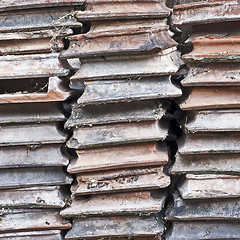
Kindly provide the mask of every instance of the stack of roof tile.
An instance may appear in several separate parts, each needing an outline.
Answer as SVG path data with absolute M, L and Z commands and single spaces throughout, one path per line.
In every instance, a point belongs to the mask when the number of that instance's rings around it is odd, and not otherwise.
M 69 229 L 72 225 L 68 222 L 63 222 L 58 212 L 65 206 L 66 191 L 63 186 L 72 183 L 72 179 L 62 168 L 68 164 L 68 159 L 61 153 L 61 146 L 66 140 L 66 135 L 58 130 L 59 123 L 65 120 L 60 102 L 64 101 L 70 96 L 71 92 L 68 88 L 68 80 L 63 78 L 70 72 L 62 67 L 58 59 L 59 54 L 52 52 L 64 49 L 60 40 L 63 35 L 72 33 L 71 27 L 81 27 L 81 24 L 72 18 L 73 5 L 79 2 L 75 1 L 69 7 L 69 1 L 6 1 L 2 0 L 0 4 L 0 109 L 0 174 L 1 178 L 0 189 L 0 239 L 13 239 L 18 240 L 35 239 L 62 239 L 60 233 L 61 229 Z
M 90 0 L 85 2 L 85 10 L 76 12 L 76 18 L 80 21 L 89 21 L 91 26 L 89 32 L 69 37 L 70 44 L 68 49 L 61 53 L 61 60 L 66 61 L 80 58 L 81 66 L 75 74 L 70 78 L 72 88 L 84 89 L 83 94 L 72 107 L 72 114 L 64 126 L 69 129 L 73 129 L 73 135 L 67 143 L 68 148 L 76 149 L 77 158 L 72 160 L 68 168 L 68 172 L 76 175 L 76 183 L 72 188 L 72 205 L 61 212 L 62 216 L 73 219 L 73 228 L 66 234 L 66 239 L 78 239 L 121 238 L 138 237 L 138 239 L 160 239 L 164 229 L 159 214 L 163 206 L 166 195 L 163 189 L 170 185 L 170 179 L 163 171 L 163 167 L 168 161 L 168 155 L 166 146 L 163 142 L 168 135 L 168 124 L 161 120 L 165 113 L 167 108 L 161 99 L 181 96 L 181 90 L 171 83 L 170 75 L 175 74 L 182 63 L 176 50 L 176 42 L 172 40 L 167 24 L 167 18 L 170 12 L 162 0 L 134 1 L 116 1 Z
M 173 18 L 174 25 L 185 30 L 187 26 L 192 26 L 192 35 L 186 42 L 193 42 L 193 51 L 183 56 L 190 70 L 187 76 L 182 82 L 183 86 L 190 87 L 191 91 L 187 100 L 181 105 L 181 109 L 189 111 L 186 123 L 186 135 L 179 148 L 179 152 L 176 159 L 176 163 L 170 171 L 174 174 L 186 174 L 174 197 L 174 206 L 168 214 L 168 219 L 173 221 L 173 228 L 167 239 L 171 240 L 216 239 L 240 239 L 239 221 L 240 193 L 239 165 L 240 139 L 240 90 L 239 86 L 240 80 L 240 69 L 239 65 L 240 49 L 240 6 L 239 1 L 226 1 L 217 0 L 213 1 L 200 1 L 175 6 Z

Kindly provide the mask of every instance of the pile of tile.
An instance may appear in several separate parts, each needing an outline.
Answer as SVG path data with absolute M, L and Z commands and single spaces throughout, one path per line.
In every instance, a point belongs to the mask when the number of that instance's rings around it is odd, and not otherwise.
M 187 100 L 181 105 L 182 109 L 188 111 L 186 127 L 186 135 L 180 144 L 176 162 L 171 170 L 172 174 L 186 174 L 179 185 L 174 197 L 174 206 L 168 213 L 168 219 L 173 221 L 173 227 L 167 238 L 171 240 L 220 239 L 240 239 L 240 175 L 240 159 L 239 155 L 240 149 L 240 68 L 239 64 L 240 56 L 240 6 L 239 1 L 232 0 L 228 1 L 217 0 L 213 1 L 200 1 L 175 6 L 173 17 L 174 25 L 185 30 L 188 26 L 192 26 L 192 35 L 185 43 L 193 42 L 193 51 L 183 56 L 190 70 L 187 76 L 182 82 L 183 86 L 190 87 L 191 91 Z
M 79 1 L 76 1 L 69 6 L 69 1 L 29 1 L 25 0 L 19 1 L 7 1 L 3 0 L 0 4 L 0 104 L 0 191 L 0 239 L 24 240 L 28 239 L 35 240 L 45 239 L 52 240 L 61 239 L 61 229 L 69 229 L 72 225 L 67 221 L 63 222 L 58 212 L 65 206 L 66 189 L 64 185 L 71 185 L 72 179 L 63 169 L 70 161 L 61 153 L 62 145 L 66 140 L 66 135 L 59 130 L 59 124 L 65 120 L 65 116 L 62 112 L 62 106 L 61 102 L 70 97 L 71 91 L 68 87 L 68 81 L 66 77 L 70 71 L 63 68 L 58 59 L 59 53 L 55 53 L 63 48 L 61 41 L 62 36 L 72 33 L 71 27 L 81 27 L 82 24 L 73 19 L 71 13 L 75 9 L 71 7 Z
M 123 239 L 134 237 L 138 239 L 160 239 L 165 229 L 159 213 L 163 207 L 166 195 L 164 190 L 170 183 L 170 178 L 163 171 L 164 166 L 168 161 L 168 153 L 164 141 L 168 135 L 168 123 L 162 119 L 169 106 L 162 100 L 181 96 L 181 90 L 171 83 L 170 76 L 176 73 L 182 63 L 179 59 L 179 54 L 176 49 L 176 42 L 171 39 L 171 34 L 167 25 L 167 18 L 171 13 L 162 0 L 136 1 L 120 1 L 90 0 L 85 3 L 85 10 L 76 12 L 76 18 L 80 21 L 90 23 L 90 31 L 84 34 L 75 35 L 68 38 L 70 42 L 69 48 L 61 53 L 61 60 L 66 62 L 72 59 L 80 59 L 81 66 L 78 70 L 70 79 L 70 86 L 74 89 L 84 89 L 83 94 L 72 107 L 72 114 L 64 126 L 68 129 L 73 129 L 73 135 L 67 143 L 68 148 L 76 149 L 77 158 L 73 159 L 68 167 L 68 172 L 76 175 L 76 183 L 72 187 L 72 205 L 61 212 L 62 217 L 73 219 L 73 228 L 66 234 L 66 239 L 98 239 L 119 237 Z

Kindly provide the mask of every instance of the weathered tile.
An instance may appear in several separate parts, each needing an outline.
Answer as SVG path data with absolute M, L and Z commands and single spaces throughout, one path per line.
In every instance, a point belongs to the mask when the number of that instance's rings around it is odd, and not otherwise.
M 23 41 L 34 39 L 56 37 L 64 37 L 64 36 L 69 34 L 73 34 L 73 30 L 70 28 L 65 28 L 60 32 L 59 32 L 58 36 L 54 36 L 57 34 L 57 30 L 55 29 L 46 29 L 27 31 L 9 32 L 0 33 L 0 41 L 4 41 L 13 40 L 11 41 L 18 40 L 25 40 Z
M 56 77 L 50 77 L 47 83 L 42 89 L 47 89 L 47 91 L 46 92 L 42 92 L 37 90 L 34 92 L 30 93 L 27 91 L 22 91 L 24 92 L 19 91 L 14 93 L 5 93 L 0 95 L 0 102 L 1 104 L 12 103 L 24 103 L 29 102 L 27 103 L 38 102 L 36 103 L 49 102 L 64 101 L 67 99 L 72 96 L 73 91 L 70 90 L 68 86 L 66 86 L 66 82 L 62 81 L 60 78 Z M 30 82 L 31 82 L 31 80 L 25 79 L 25 83 Z M 0 83 L 2 85 L 9 80 L 5 80 L 3 84 Z M 19 84 L 16 82 L 20 80 L 15 80 L 15 84 Z
M 197 175 L 191 174 L 187 174 L 186 179 L 181 186 L 177 187 L 183 199 L 197 199 L 228 198 L 233 198 L 240 197 L 240 176 L 236 175 L 227 175 L 207 174 Z
M 66 174 L 62 167 L 37 167 L 32 168 L 24 168 L 2 169 L 0 171 L 1 180 L 0 185 L 0 189 L 22 188 L 36 186 L 62 185 L 64 185 L 71 184 L 72 180 L 71 176 Z
M 38 231 L 22 232 L 6 233 L 0 234 L 0 239 L 11 240 L 63 240 L 63 239 L 61 235 L 61 231 L 59 230 L 49 230 L 45 231 Z
M 104 124 L 124 122 L 130 122 L 152 120 L 160 120 L 166 112 L 166 108 L 164 102 L 163 104 L 156 101 L 142 101 L 138 102 L 133 102 L 105 104 L 99 105 L 98 106 L 94 105 L 90 105 L 83 107 L 77 104 L 73 105 L 71 115 L 65 124 L 65 128 L 70 128 L 84 126 L 88 126 Z
M 179 5 L 189 3 L 204 2 L 207 0 L 174 0 L 175 5 Z M 174 2 L 170 0 L 169 0 L 169 2 Z
M 167 149 L 165 143 L 157 145 L 156 142 L 152 142 L 148 143 L 144 143 L 130 144 L 118 146 L 104 147 L 91 149 L 77 150 L 78 158 L 71 161 L 68 167 L 68 172 L 72 174 L 77 173 L 83 172 L 84 173 L 94 171 L 133 167 L 164 165 L 168 162 L 168 154 Z M 98 161 L 95 160 L 98 159 Z
M 66 27 L 82 27 L 82 23 L 78 22 L 73 15 L 74 7 L 68 6 L 70 7 L 49 8 L 45 8 L 44 11 L 41 9 L 32 9 L 21 11 L 9 11 L 11 12 L 6 11 L 0 12 L 0 32 L 9 32 L 28 31 L 46 29 L 54 29 L 58 28 L 61 33 L 61 28 Z
M 146 190 L 153 189 L 166 188 L 170 183 L 170 177 L 163 173 L 163 167 L 151 168 L 152 167 L 144 168 L 125 169 L 119 170 L 115 170 L 102 172 L 77 174 L 78 187 L 74 193 L 77 195 L 83 195 L 105 193 L 112 192 L 131 191 Z
M 217 36 L 201 36 L 194 39 L 193 40 L 193 51 L 187 54 L 182 57 L 185 62 L 199 62 L 203 63 L 220 62 L 239 62 L 240 60 L 240 37 L 238 36 L 223 36 L 225 37 Z M 239 13 L 240 11 L 240 6 L 239 8 Z
M 227 133 L 223 132 L 215 133 L 209 133 L 205 132 L 207 133 L 188 133 L 185 141 L 180 143 L 179 152 L 184 155 L 193 154 L 200 154 L 221 153 L 239 153 L 240 151 L 240 137 L 239 133 L 235 133 L 231 132 Z
M 63 143 L 66 141 L 66 135 L 58 130 L 57 127 L 56 123 L 40 123 L 42 124 L 38 124 L 16 125 L 5 125 L 1 126 L 0 131 L 1 138 L 0 141 L 0 146 L 26 145 L 42 144 L 46 144 Z
M 83 105 L 93 105 L 100 104 L 121 102 L 136 101 L 163 98 L 169 98 L 178 97 L 182 95 L 181 89 L 174 85 L 172 83 L 169 76 L 157 76 L 155 77 L 147 77 L 140 79 L 135 79 L 107 80 L 103 81 L 99 80 L 95 81 L 85 81 L 84 84 L 85 87 L 83 95 L 77 100 L 78 104 Z M 77 80 L 73 80 L 72 83 L 77 85 L 79 81 Z
M 58 214 L 58 211 L 49 209 L 13 209 L 7 209 L 2 212 L 0 219 L 1 217 L 0 228 L 0 233 L 6 233 L 28 231 L 44 230 L 67 229 L 71 228 L 71 224 L 67 221 L 63 222 L 61 218 Z
M 28 32 L 20 32 L 0 33 L 0 55 L 15 54 L 22 54 L 43 53 L 48 53 L 63 50 L 64 46 L 62 40 L 63 36 L 74 33 L 69 27 L 59 32 L 56 30 L 40 30 Z
M 239 240 L 240 232 L 239 224 L 238 222 L 216 221 L 212 221 L 206 220 L 208 221 L 204 221 L 182 222 L 177 222 L 177 221 L 173 223 L 173 229 L 171 233 L 170 233 L 166 236 L 166 240 L 202 240 L 206 239 L 213 240 Z
M 127 19 L 123 18 L 125 19 L 117 19 L 113 21 L 111 20 L 104 20 L 91 21 L 91 27 L 89 31 L 89 33 L 94 33 L 106 31 L 111 31 L 132 29 L 149 28 L 150 25 L 152 28 L 156 28 L 168 27 L 167 20 L 167 18 L 159 19 L 154 18 L 148 19 L 138 19 Z
M 10 146 L 6 147 L 6 146 L 0 148 L 0 169 L 5 168 L 12 168 L 29 167 L 52 166 L 64 166 L 68 165 L 69 161 L 67 157 L 62 154 L 61 149 L 61 144 L 50 144 L 52 145 L 46 144 L 48 145 L 39 145 L 17 146 Z
M 89 198 L 81 198 L 73 199 L 71 206 L 61 211 L 61 216 L 68 218 L 79 218 L 79 217 L 99 215 L 99 216 L 110 215 L 127 215 L 131 214 L 136 215 L 136 214 L 140 215 L 153 213 L 157 213 L 162 210 L 163 205 L 165 201 L 165 192 L 153 191 L 151 192 L 147 191 L 139 192 L 121 193 L 102 195 L 93 195 Z
M 102 237 L 129 237 L 144 236 L 144 237 L 161 235 L 164 231 L 164 227 L 160 220 L 157 216 L 153 215 L 153 216 L 141 216 L 107 217 L 90 218 L 82 219 L 73 219 L 73 226 L 71 230 L 67 234 L 65 238 L 67 240 L 72 240 L 84 238 L 89 238 L 98 239 Z
M 240 220 L 240 213 L 239 211 L 240 207 L 240 203 L 239 199 L 228 199 L 198 200 L 185 200 L 181 199 L 181 198 L 177 192 L 175 192 L 174 197 L 174 206 L 170 209 L 168 209 L 167 215 L 167 219 L 171 221 L 185 221 L 208 220 L 225 220 L 223 221 Z
M 5 104 L 1 104 L 0 107 L 0 123 L 2 124 L 23 123 L 31 123 L 38 122 L 36 123 L 45 122 L 55 122 L 64 121 L 66 118 L 62 112 L 61 110 L 61 106 L 57 103 L 49 102 L 51 103 L 34 103 L 12 104 L 11 105 Z
M 46 8 L 51 7 L 70 6 L 81 5 L 86 1 L 84 0 L 50 0 L 52 1 L 46 0 L 37 0 L 39 1 L 33 0 L 20 0 L 12 2 L 8 0 L 2 0 L 1 2 L 0 11 L 8 11 L 24 9 Z M 46 9 L 42 10 L 44 11 Z
M 240 97 L 239 99 L 240 91 L 240 87 L 193 87 L 192 91 L 190 95 L 186 101 L 180 105 L 181 109 L 186 110 L 198 110 L 211 109 L 232 108 L 239 108 L 240 106 Z
M 210 154 L 203 154 L 185 155 L 177 154 L 176 157 L 176 161 L 174 165 L 172 167 L 170 171 L 171 174 L 182 174 L 193 173 L 197 174 L 206 173 L 211 173 L 232 174 L 236 174 L 236 175 L 240 174 L 240 158 L 239 153 L 224 153 L 220 154 L 212 153 L 214 154 L 208 153 Z
M 66 76 L 69 72 L 69 70 L 63 68 L 60 63 L 58 59 L 59 55 L 58 53 L 53 53 L 51 54 L 44 54 L 22 55 L 18 55 L 0 56 L 0 80 L 27 78 L 38 78 L 56 76 Z
M 142 236 L 138 236 L 136 237 L 131 237 L 131 240 L 164 240 L 160 237 L 162 236 L 148 236 L 140 237 Z M 129 240 L 129 237 L 101 237 L 101 240 Z M 88 238 L 88 240 L 93 240 L 97 238 L 95 238 Z
M 148 1 L 141 0 L 132 2 L 133 1 L 118 0 L 114 0 L 110 2 L 102 0 L 86 0 L 85 4 L 86 8 L 85 11 L 77 11 L 76 18 L 81 21 L 86 20 L 91 20 L 126 19 L 131 19 L 154 18 L 167 18 L 170 14 L 170 9 L 167 8 L 164 0 Z
M 181 83 L 184 86 L 239 86 L 240 84 L 240 74 L 239 63 L 224 63 L 218 62 L 216 63 L 201 63 L 203 64 L 189 63 L 188 65 L 190 69 L 185 79 L 182 80 Z
M 92 127 L 79 128 L 73 131 L 73 135 L 67 143 L 67 147 L 77 149 L 94 147 L 101 146 L 122 144 L 138 142 L 146 142 L 151 141 L 164 140 L 167 136 L 167 126 L 163 126 L 161 127 L 158 121 L 143 121 L 145 122 L 133 123 L 135 122 L 129 123 L 120 123 L 96 126 Z
M 222 132 L 239 131 L 240 129 L 240 109 L 235 109 L 231 110 L 217 110 L 205 111 L 201 111 L 193 112 L 196 114 L 192 117 L 189 117 L 186 126 L 187 131 L 192 133 L 199 132 Z
M 206 24 L 193 25 L 192 28 L 191 35 L 188 39 L 187 42 L 192 41 L 194 38 L 202 36 L 206 36 L 210 35 L 215 36 L 223 36 L 221 37 L 228 36 L 239 36 L 240 34 L 240 28 L 239 30 L 240 22 L 238 21 L 224 21 L 222 22 L 214 22 Z
M 139 29 L 139 28 L 133 29 L 135 28 L 122 30 L 104 31 L 75 35 L 68 37 L 70 44 L 69 48 L 61 53 L 60 58 L 80 58 L 100 56 L 122 55 L 127 54 L 138 54 L 146 52 L 157 52 L 169 48 L 176 46 L 177 44 L 171 37 L 168 32 L 168 27 L 162 26 L 161 28 L 155 29 L 151 27 Z
M 82 65 L 75 75 L 71 76 L 71 80 L 96 80 L 115 79 L 119 78 L 140 77 L 158 75 L 170 75 L 177 72 L 179 68 L 182 64 L 182 62 L 179 58 L 179 53 L 175 47 L 170 49 L 165 50 L 160 54 L 149 54 L 145 55 L 129 56 L 118 58 L 105 57 L 104 59 L 87 59 L 81 60 Z
M 185 4 L 181 5 L 177 5 L 174 7 L 173 18 L 173 24 L 176 26 L 186 25 L 203 24 L 207 24 L 213 22 L 217 22 L 236 21 L 240 19 L 240 9 L 238 1 L 232 0 L 224 1 L 226 0 L 218 0 L 214 1 L 208 1 L 196 2 L 192 1 L 192 3 Z
M 4 190 L 0 190 L 0 208 L 62 208 L 65 206 L 64 197 L 66 197 L 61 191 L 59 186 L 54 186 L 46 187 L 48 186 L 40 187 L 42 186 L 38 187 L 26 188 Z

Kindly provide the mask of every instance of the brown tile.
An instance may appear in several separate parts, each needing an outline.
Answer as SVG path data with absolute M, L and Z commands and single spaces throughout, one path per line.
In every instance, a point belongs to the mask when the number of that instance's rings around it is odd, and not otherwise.
M 173 23 L 175 26 L 201 24 L 205 24 L 215 22 L 237 21 L 240 17 L 240 10 L 239 3 L 234 0 L 227 0 L 229 1 L 221 0 L 217 0 L 215 1 L 207 1 L 195 2 L 179 5 L 175 5 L 173 13 Z
M 90 59 L 85 59 L 81 60 L 82 65 L 80 69 L 69 79 L 74 80 L 84 81 L 91 80 L 95 80 L 118 79 L 140 77 L 158 75 L 170 75 L 177 72 L 179 68 L 183 63 L 179 58 L 179 52 L 175 48 L 171 48 L 163 51 L 163 53 L 153 54 L 155 55 L 149 54 L 133 56 L 123 56 L 120 58 L 115 58 L 107 57 L 103 59 L 96 59 L 98 58 Z
M 59 54 L 55 53 L 50 54 L 45 54 L 23 55 L 19 55 L 0 56 L 0 80 L 15 79 L 28 79 L 48 77 L 55 76 L 65 76 L 69 74 L 69 70 L 63 68 L 58 60 Z
M 214 109 L 235 108 L 239 108 L 240 106 L 240 87 L 193 87 L 192 91 L 191 91 L 190 95 L 186 101 L 180 105 L 181 109 L 186 110 L 195 110 Z
M 2 0 L 1 2 L 0 11 L 5 11 L 20 10 L 25 9 L 44 8 L 54 7 L 69 6 L 81 5 L 86 1 L 84 0 L 50 0 L 52 1 L 46 0 L 37 0 L 32 1 L 28 0 L 20 0 L 13 2 L 11 2 L 7 0 Z
M 73 92 L 69 88 L 65 86 L 67 84 L 59 78 L 57 77 L 50 77 L 46 85 L 44 86 L 48 89 L 47 90 L 46 92 L 40 92 L 36 91 L 31 93 L 27 92 L 20 92 L 10 93 L 0 94 L 0 104 L 5 103 L 3 104 L 9 103 L 13 104 L 14 103 L 33 103 L 52 102 L 63 101 L 71 97 L 71 96 Z M 28 82 L 28 79 L 26 79 L 26 82 Z M 6 80 L 6 82 L 10 82 L 8 81 Z
M 38 209 L 9 209 L 4 211 L 4 215 L 2 217 L 1 215 L 0 229 L 0 233 L 7 233 L 27 231 L 46 230 L 56 230 L 67 229 L 71 228 L 71 224 L 67 221 L 64 223 L 59 215 L 57 210 L 45 209 L 42 210 Z
M 118 55 L 131 54 L 137 54 L 147 52 L 156 52 L 172 47 L 176 46 L 177 44 L 170 36 L 168 32 L 168 27 L 165 26 L 157 29 L 150 27 L 142 29 L 136 28 L 129 29 L 123 30 L 103 31 L 77 35 L 69 36 L 68 38 L 70 41 L 70 46 L 67 50 L 62 52 L 60 58 L 80 58 L 100 56 Z
M 217 36 L 201 36 L 201 37 L 194 38 L 192 42 L 194 47 L 192 52 L 183 56 L 182 58 L 186 61 L 189 62 L 204 62 L 208 63 L 215 62 L 238 62 L 240 59 L 240 37 L 238 36 L 227 36 L 223 37 Z M 240 11 L 240 6 L 239 9 Z
M 205 87 L 214 86 L 240 86 L 240 72 L 239 63 L 237 62 L 230 63 L 230 62 L 223 63 L 219 62 L 215 63 L 201 63 L 201 64 L 194 62 L 187 64 L 190 69 L 186 77 L 181 82 L 182 85 L 187 87 L 194 86 L 207 86 Z M 207 61 L 207 57 L 205 60 Z
M 170 9 L 166 8 L 165 1 L 161 0 L 153 1 L 136 1 L 132 2 L 121 0 L 116 0 L 109 2 L 102 0 L 86 0 L 86 11 L 80 11 L 76 14 L 76 18 L 81 21 L 90 20 L 122 19 L 126 19 L 159 18 L 167 18 L 170 14 Z
M 72 174 L 75 173 L 96 171 L 122 168 L 135 167 L 146 166 L 163 165 L 168 162 L 168 155 L 166 146 L 162 143 L 161 146 L 157 146 L 156 142 L 149 142 L 151 143 L 146 143 L 128 144 L 119 146 L 115 146 L 90 149 L 81 150 L 77 150 L 78 158 L 71 161 L 68 167 L 68 172 Z M 98 159 L 98 161 L 95 160 Z
M 71 34 L 72 32 L 71 28 L 67 28 L 62 31 L 58 33 L 57 30 L 43 30 L 31 31 L 31 35 L 30 32 L 22 32 L 4 33 L 0 33 L 0 55 L 15 54 L 13 55 L 20 54 L 44 53 L 50 53 L 53 51 L 58 51 L 63 50 L 63 46 L 62 37 L 65 35 Z

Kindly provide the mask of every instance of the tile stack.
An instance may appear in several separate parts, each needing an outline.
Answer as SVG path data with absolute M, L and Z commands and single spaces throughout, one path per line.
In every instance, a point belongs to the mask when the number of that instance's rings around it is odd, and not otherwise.
M 183 81 L 182 85 L 191 89 L 189 97 L 181 104 L 181 108 L 187 111 L 186 135 L 180 144 L 178 154 L 176 158 L 176 163 L 171 170 L 172 174 L 187 174 L 179 185 L 174 197 L 174 205 L 167 218 L 173 222 L 173 227 L 167 238 L 168 240 L 219 239 L 240 239 L 239 211 L 240 207 L 240 160 L 239 156 L 240 148 L 240 69 L 239 65 L 240 53 L 240 5 L 238 1 L 225 1 L 217 0 L 213 1 L 199 1 L 175 6 L 173 17 L 174 25 L 185 30 L 188 26 L 192 26 L 192 35 L 185 43 L 193 42 L 193 51 L 183 56 L 184 60 L 189 68 L 189 73 Z
M 119 237 L 123 239 L 135 238 L 140 239 L 160 239 L 164 229 L 159 213 L 163 206 L 166 195 L 164 190 L 170 183 L 170 178 L 163 171 L 164 166 L 168 161 L 168 153 L 164 141 L 168 135 L 168 123 L 162 119 L 169 106 L 162 100 L 181 96 L 181 90 L 171 83 L 170 76 L 176 73 L 182 63 L 176 50 L 176 42 L 172 39 L 167 24 L 167 18 L 170 12 L 162 0 L 136 1 L 118 1 L 90 0 L 85 3 L 84 11 L 76 11 L 76 17 L 79 21 L 90 22 L 90 32 L 69 37 L 70 44 L 68 50 L 61 52 L 61 59 L 66 62 L 72 59 L 80 59 L 81 66 L 78 70 L 70 79 L 70 86 L 74 89 L 84 89 L 83 94 L 72 107 L 72 114 L 64 126 L 68 129 L 73 129 L 73 135 L 67 143 L 68 147 L 76 150 L 77 157 L 73 159 L 68 167 L 68 172 L 76 175 L 76 182 L 72 189 L 72 205 L 60 213 L 64 218 L 73 218 L 73 228 L 66 234 L 66 239 L 98 239 Z
M 72 33 L 71 27 L 81 27 L 82 25 L 71 17 L 74 9 L 72 5 L 77 4 L 77 0 L 69 6 L 69 1 L 6 1 L 2 0 L 0 6 L 0 109 L 0 174 L 1 178 L 0 187 L 0 239 L 15 240 L 29 239 L 34 240 L 46 239 L 51 240 L 62 239 L 61 229 L 69 229 L 72 225 L 67 221 L 63 222 L 58 212 L 65 206 L 65 200 L 68 190 L 64 187 L 72 182 L 71 176 L 65 173 L 63 167 L 67 166 L 69 161 L 62 153 L 62 145 L 66 140 L 66 134 L 59 131 L 60 123 L 66 120 L 62 110 L 62 102 L 69 98 L 72 92 L 68 87 L 67 75 L 70 71 L 63 68 L 58 59 L 59 51 L 64 48 L 61 39 L 64 35 Z

